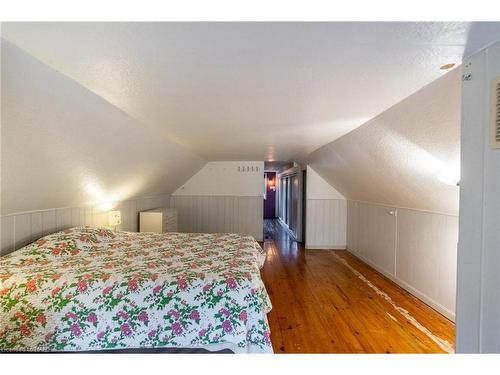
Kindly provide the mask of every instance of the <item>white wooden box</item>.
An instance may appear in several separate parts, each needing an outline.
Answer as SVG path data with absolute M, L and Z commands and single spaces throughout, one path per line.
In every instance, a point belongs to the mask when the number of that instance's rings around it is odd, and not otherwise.
M 170 232 L 177 232 L 177 208 L 158 208 L 150 210 L 139 212 L 139 232 L 153 232 L 157 233 Z

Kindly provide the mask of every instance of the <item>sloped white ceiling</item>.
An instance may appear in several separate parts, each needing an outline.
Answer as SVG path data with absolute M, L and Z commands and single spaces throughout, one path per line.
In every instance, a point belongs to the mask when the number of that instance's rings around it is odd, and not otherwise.
M 42 63 L 10 43 L 2 40 L 1 47 L 2 88 L 1 93 L 1 190 L 2 214 L 43 209 L 81 205 L 85 203 L 124 200 L 133 197 L 171 193 L 207 162 L 185 148 L 158 135 L 157 131 L 142 124 L 81 85 Z
M 3 25 L 3 36 L 45 63 L 77 81 L 90 90 L 145 124 L 155 127 L 161 133 L 189 148 L 208 160 L 304 160 L 309 153 L 347 133 L 445 73 L 438 68 L 445 63 L 460 63 L 464 55 L 500 37 L 500 23 L 418 23 L 9 23 Z
M 309 156 L 309 163 L 320 175 L 347 198 L 350 199 L 454 214 L 458 213 L 458 201 L 459 187 L 446 185 L 437 178 L 441 174 L 449 175 L 459 171 L 460 155 L 461 78 L 460 68 L 445 75 L 348 134 L 322 147 Z

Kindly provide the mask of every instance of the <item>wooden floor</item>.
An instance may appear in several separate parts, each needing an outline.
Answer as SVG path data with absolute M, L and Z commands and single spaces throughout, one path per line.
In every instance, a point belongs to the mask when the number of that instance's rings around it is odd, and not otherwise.
M 443 347 L 435 342 L 448 342 L 453 349 L 455 337 L 453 323 L 346 251 L 320 250 L 304 250 L 301 245 L 293 241 L 276 220 L 265 220 L 265 234 L 264 247 L 268 255 L 262 276 L 274 307 L 268 316 L 271 330 L 271 338 L 275 353 L 444 353 Z M 389 300 L 375 290 L 386 292 Z M 342 258 L 349 264 L 343 264 Z

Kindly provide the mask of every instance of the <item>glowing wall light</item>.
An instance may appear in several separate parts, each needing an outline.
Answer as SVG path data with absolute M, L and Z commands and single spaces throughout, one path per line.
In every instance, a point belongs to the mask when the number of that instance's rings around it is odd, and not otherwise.
M 88 204 L 95 205 L 95 208 L 100 211 L 109 211 L 113 209 L 117 203 L 117 202 L 129 199 L 135 195 L 140 189 L 142 185 L 139 180 L 140 179 L 129 180 L 123 183 L 111 190 L 102 188 L 100 184 L 93 178 L 89 178 L 84 184 L 84 190 L 88 198 Z
M 441 182 L 448 185 L 453 186 L 457 186 L 460 180 L 460 172 L 459 170 L 455 168 L 455 169 L 447 167 L 444 167 L 441 171 L 437 176 L 437 179 Z

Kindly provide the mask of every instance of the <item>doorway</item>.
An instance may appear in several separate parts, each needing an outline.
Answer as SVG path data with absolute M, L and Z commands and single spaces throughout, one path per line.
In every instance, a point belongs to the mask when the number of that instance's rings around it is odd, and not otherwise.
M 265 172 L 264 175 L 265 190 L 264 199 L 264 219 L 272 219 L 276 218 L 276 172 Z

